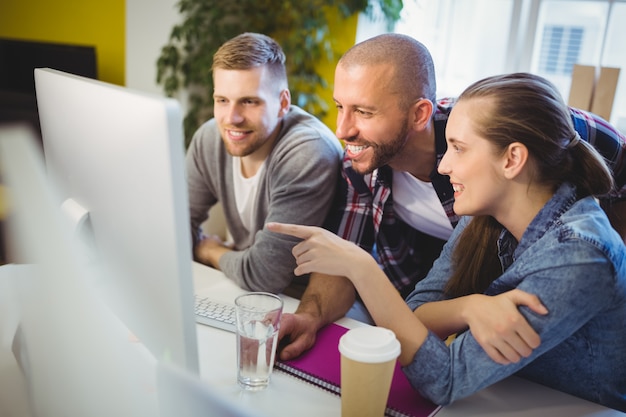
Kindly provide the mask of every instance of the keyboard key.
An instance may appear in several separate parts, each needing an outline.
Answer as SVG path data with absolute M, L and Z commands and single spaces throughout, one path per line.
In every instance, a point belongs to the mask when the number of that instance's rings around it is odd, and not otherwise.
M 202 297 L 195 295 L 195 308 L 196 322 L 202 324 L 232 332 L 236 332 L 236 321 L 234 304 L 223 303 L 206 297 Z

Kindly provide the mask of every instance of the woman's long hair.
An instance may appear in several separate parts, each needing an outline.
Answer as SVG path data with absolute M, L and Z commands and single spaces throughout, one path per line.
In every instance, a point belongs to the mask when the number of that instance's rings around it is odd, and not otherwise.
M 534 183 L 551 186 L 555 190 L 566 181 L 576 186 L 578 197 L 607 194 L 613 188 L 613 180 L 610 170 L 599 153 L 590 145 L 579 137 L 574 128 L 569 110 L 554 86 L 544 78 L 526 73 L 516 73 L 485 78 L 471 85 L 461 95 L 457 101 L 467 101 L 478 98 L 490 100 L 485 111 L 477 112 L 473 125 L 478 135 L 491 142 L 495 149 L 504 152 L 510 143 L 519 142 L 528 149 Z M 492 216 L 475 216 L 462 233 L 453 253 L 454 271 L 446 289 L 447 296 L 454 297 L 483 292 L 503 271 L 498 257 L 497 240 L 503 228 Z

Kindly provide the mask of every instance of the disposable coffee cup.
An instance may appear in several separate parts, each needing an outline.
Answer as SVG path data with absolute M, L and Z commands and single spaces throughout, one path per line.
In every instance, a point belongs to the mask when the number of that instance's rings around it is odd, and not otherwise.
M 400 344 L 391 330 L 385 328 L 372 326 L 366 326 L 349 330 L 340 338 L 339 349 L 341 356 L 341 417 L 380 417 L 384 416 L 396 362 L 400 352 Z

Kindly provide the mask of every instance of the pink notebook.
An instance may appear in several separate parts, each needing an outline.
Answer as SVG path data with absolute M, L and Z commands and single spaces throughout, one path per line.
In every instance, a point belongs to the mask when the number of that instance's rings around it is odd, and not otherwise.
M 296 359 L 288 361 L 276 361 L 275 367 L 279 370 L 311 383 L 340 396 L 340 354 L 338 350 L 339 339 L 349 329 L 333 323 L 327 326 L 318 332 L 316 343 L 313 348 Z M 416 391 L 412 387 L 397 362 L 392 382 L 385 415 L 391 417 L 426 417 L 435 415 L 441 407 L 425 399 Z

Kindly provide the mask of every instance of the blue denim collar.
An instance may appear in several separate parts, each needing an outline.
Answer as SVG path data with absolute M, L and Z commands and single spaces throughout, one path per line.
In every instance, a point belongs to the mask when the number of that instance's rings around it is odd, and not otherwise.
M 576 187 L 569 183 L 562 183 L 553 196 L 544 206 L 533 219 L 524 233 L 519 244 L 513 236 L 507 229 L 503 228 L 497 243 L 498 247 L 498 254 L 503 268 L 503 272 L 529 247 L 541 238 L 556 222 L 560 222 L 560 219 L 563 213 L 570 209 L 577 199 Z

